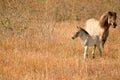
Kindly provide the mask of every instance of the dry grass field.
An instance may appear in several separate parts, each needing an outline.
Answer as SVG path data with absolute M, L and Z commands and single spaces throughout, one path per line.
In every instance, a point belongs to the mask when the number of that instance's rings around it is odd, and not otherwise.
M 119 0 L 64 0 L 0 0 L 0 80 L 120 80 L 120 36 L 119 38 L 120 30 L 120 16 L 119 18 L 120 11 Z M 84 61 L 83 56 L 84 49 L 81 44 L 80 38 L 73 40 L 72 41 L 71 37 L 76 30 L 76 26 L 80 26 L 84 27 L 84 24 L 87 19 L 94 17 L 98 19 L 106 10 L 111 10 L 116 11 L 118 16 L 117 21 L 118 25 L 114 30 L 111 26 L 109 36 L 107 41 L 103 50 L 103 58 L 99 57 L 98 50 L 96 50 L 96 58 L 93 60 L 91 56 L 92 46 L 89 50 L 89 56 L 87 62 Z

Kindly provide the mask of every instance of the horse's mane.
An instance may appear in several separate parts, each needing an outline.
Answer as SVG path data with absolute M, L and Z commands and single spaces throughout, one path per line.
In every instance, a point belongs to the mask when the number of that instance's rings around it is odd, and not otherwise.
M 99 21 L 100 21 L 100 25 L 102 28 L 108 25 L 108 24 L 107 20 L 109 15 L 108 16 L 108 12 L 107 12 L 105 13 L 104 13 L 101 17 Z

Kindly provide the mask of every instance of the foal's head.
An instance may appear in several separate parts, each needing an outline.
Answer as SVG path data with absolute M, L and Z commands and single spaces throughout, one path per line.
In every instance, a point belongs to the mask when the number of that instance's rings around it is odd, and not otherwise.
M 117 16 L 116 12 L 111 11 L 107 11 L 106 13 L 102 15 L 101 20 L 101 24 L 104 26 L 113 26 L 111 27 L 116 28 L 117 24 L 116 20 Z
M 77 27 L 78 31 L 72 36 L 72 39 L 76 39 L 74 38 L 85 36 L 89 36 L 89 33 L 82 28 L 81 27 Z
M 76 31 L 72 37 L 72 39 L 73 39 L 77 38 L 80 34 L 80 28 L 77 32 Z

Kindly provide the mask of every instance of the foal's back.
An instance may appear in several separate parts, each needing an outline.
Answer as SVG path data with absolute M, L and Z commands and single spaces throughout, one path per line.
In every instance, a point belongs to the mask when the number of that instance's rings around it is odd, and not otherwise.
M 80 32 L 79 30 L 80 34 L 80 37 L 82 40 L 86 40 L 89 36 L 90 38 L 90 34 L 84 29 L 80 27 Z

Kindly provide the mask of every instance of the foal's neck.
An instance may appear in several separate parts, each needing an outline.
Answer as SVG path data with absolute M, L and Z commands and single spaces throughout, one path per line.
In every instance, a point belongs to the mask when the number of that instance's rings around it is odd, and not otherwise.
M 88 37 L 89 39 L 90 35 L 81 35 L 83 36 L 79 36 L 83 43 Z

